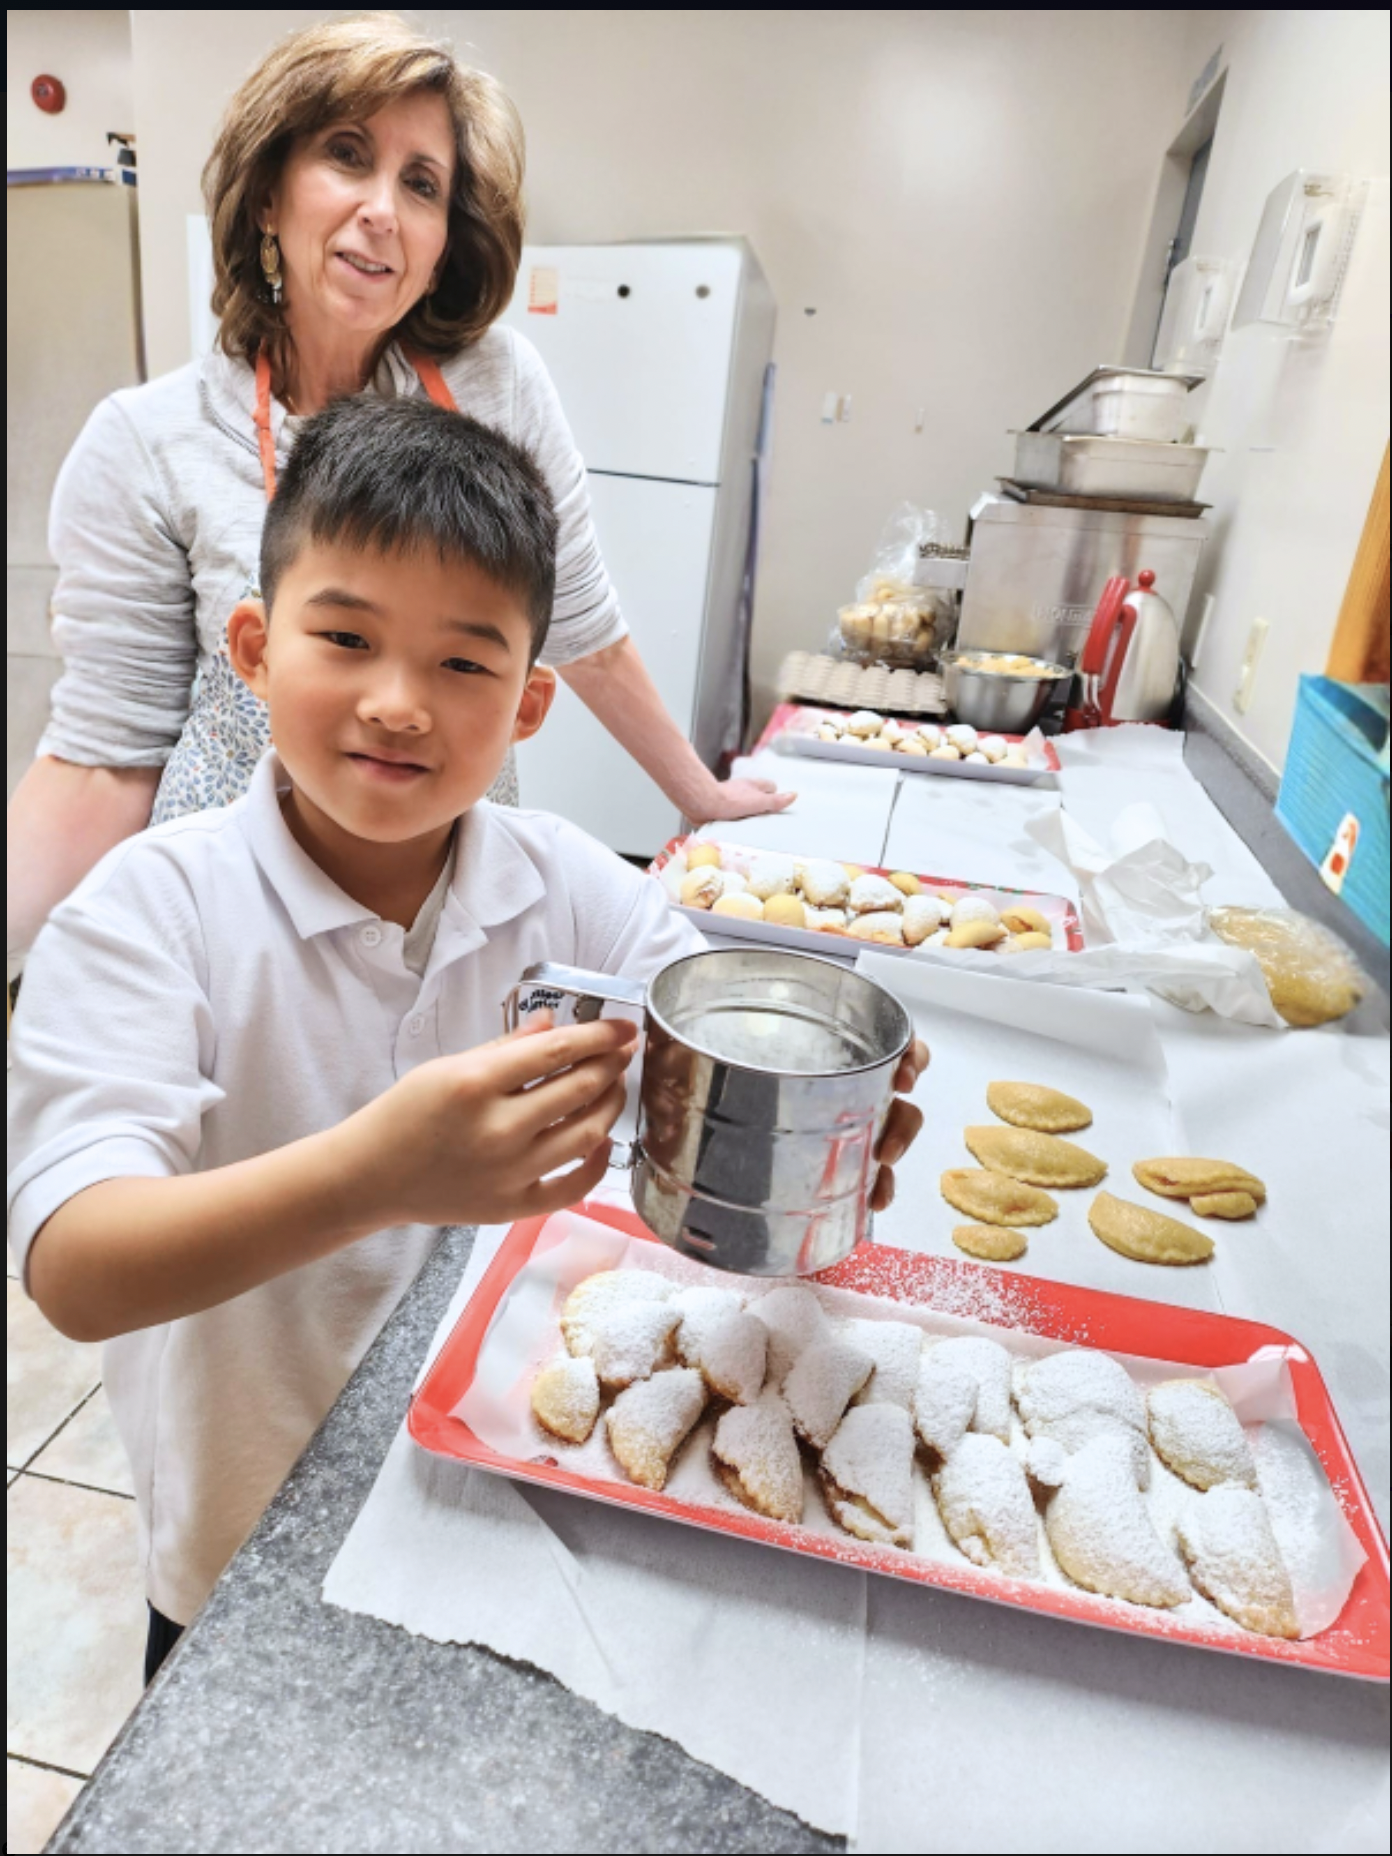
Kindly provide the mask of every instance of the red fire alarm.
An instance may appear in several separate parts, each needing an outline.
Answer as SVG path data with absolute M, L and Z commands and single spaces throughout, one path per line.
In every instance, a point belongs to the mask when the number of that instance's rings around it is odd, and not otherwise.
M 61 80 L 54 76 L 44 74 L 35 78 L 31 85 L 31 97 L 36 106 L 45 113 L 58 114 L 64 109 L 66 101 L 66 90 Z

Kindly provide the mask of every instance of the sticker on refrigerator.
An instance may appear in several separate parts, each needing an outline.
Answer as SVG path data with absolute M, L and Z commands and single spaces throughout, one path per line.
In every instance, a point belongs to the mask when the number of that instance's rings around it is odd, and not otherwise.
M 533 266 L 529 274 L 528 313 L 554 315 L 558 313 L 559 288 L 559 272 L 555 267 Z

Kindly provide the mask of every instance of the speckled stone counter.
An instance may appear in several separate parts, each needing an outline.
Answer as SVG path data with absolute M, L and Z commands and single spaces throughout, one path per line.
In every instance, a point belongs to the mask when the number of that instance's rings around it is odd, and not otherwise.
M 548 1675 L 474 1647 L 441 1645 L 320 1602 L 321 1581 L 369 1491 L 405 1411 L 414 1377 L 468 1258 L 470 1233 L 450 1232 L 354 1377 L 323 1427 L 49 1845 L 54 1851 L 704 1851 L 799 1851 L 844 1848 L 656 1736 L 633 1731 L 562 1688 Z M 1188 743 L 1188 764 L 1291 901 L 1337 926 L 1385 987 L 1386 955 L 1326 892 L 1271 816 L 1270 800 L 1216 738 L 1193 732 Z M 1377 1036 L 1388 1023 L 1385 991 L 1366 1000 L 1349 1031 Z
M 798 1851 L 842 1848 L 656 1736 L 634 1732 L 562 1688 L 548 1675 L 472 1647 L 442 1645 L 320 1603 L 321 1580 L 370 1489 L 407 1406 L 414 1377 L 466 1263 L 472 1235 L 450 1231 L 48 1847 L 56 1851 L 152 1852 L 489 1851 Z

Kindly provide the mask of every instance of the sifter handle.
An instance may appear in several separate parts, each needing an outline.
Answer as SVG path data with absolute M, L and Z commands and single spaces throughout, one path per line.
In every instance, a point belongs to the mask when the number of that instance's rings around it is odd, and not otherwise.
M 528 1012 L 549 1007 L 563 995 L 578 999 L 576 1023 L 587 1023 L 600 1016 L 604 1003 L 614 1003 L 632 1006 L 642 1014 L 646 1008 L 647 984 L 611 975 L 571 967 L 546 961 L 528 967 L 506 997 L 503 1006 L 504 1029 L 514 1031 Z M 524 1006 L 522 994 L 532 995 Z

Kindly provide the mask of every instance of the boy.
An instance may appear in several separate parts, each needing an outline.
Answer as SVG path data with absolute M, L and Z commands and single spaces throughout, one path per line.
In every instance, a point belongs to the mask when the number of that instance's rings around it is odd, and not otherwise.
M 104 1379 L 135 1477 L 155 1663 L 259 1516 L 432 1248 L 441 1224 L 502 1222 L 580 1200 L 602 1178 L 637 1029 L 613 1019 L 495 1039 L 501 1001 L 526 965 L 545 959 L 642 978 L 704 943 L 656 885 L 559 819 L 482 802 L 510 746 L 542 726 L 555 676 L 537 663 L 552 606 L 555 521 L 545 484 L 525 453 L 475 422 L 420 401 L 342 400 L 307 423 L 265 520 L 260 601 L 243 601 L 228 621 L 230 662 L 269 709 L 273 747 L 237 805 L 171 822 L 117 847 L 55 913 L 33 951 L 14 1028 L 10 1232 L 31 1293 L 62 1332 L 105 1342 Z M 883 1145 L 879 1203 L 893 1190 L 887 1169 L 912 1139 L 917 1112 L 900 1103 Z M 916 1054 L 899 1079 L 910 1089 L 923 1060 Z

